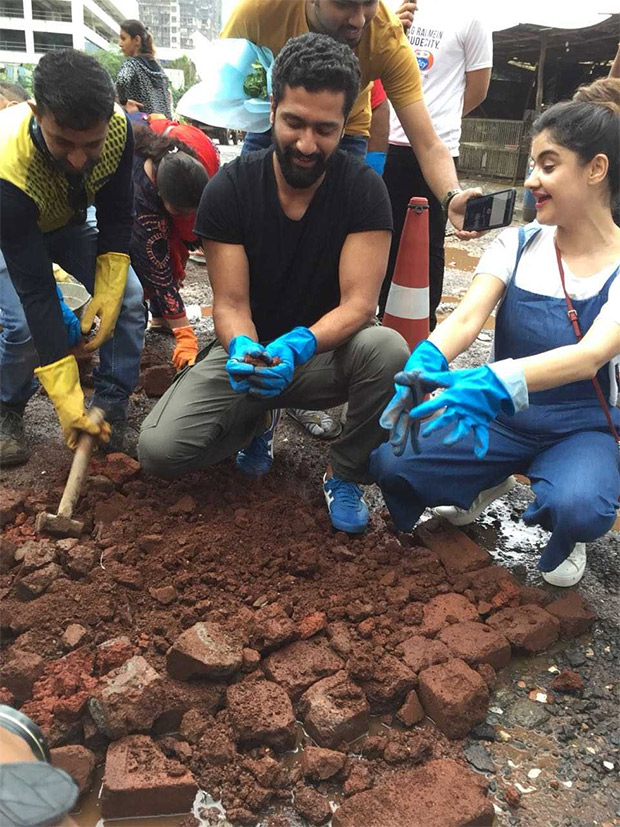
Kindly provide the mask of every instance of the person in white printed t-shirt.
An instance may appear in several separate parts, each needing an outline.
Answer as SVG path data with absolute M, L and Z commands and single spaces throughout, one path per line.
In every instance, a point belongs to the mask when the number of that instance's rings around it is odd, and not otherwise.
M 482 20 L 473 16 L 470 9 L 451 0 L 419 0 L 417 5 L 405 1 L 396 11 L 402 22 L 420 68 L 425 102 L 437 133 L 450 150 L 453 157 L 458 159 L 462 117 L 482 103 L 486 97 L 491 77 L 492 59 L 492 33 Z M 389 146 L 384 174 L 392 205 L 394 228 L 388 268 L 379 299 L 380 317 L 384 312 L 409 199 L 414 195 L 428 198 L 430 207 L 430 326 L 432 331 L 436 324 L 435 311 L 441 299 L 444 269 L 444 243 L 446 219 L 442 206 L 425 182 L 420 167 L 394 110 L 391 106 Z

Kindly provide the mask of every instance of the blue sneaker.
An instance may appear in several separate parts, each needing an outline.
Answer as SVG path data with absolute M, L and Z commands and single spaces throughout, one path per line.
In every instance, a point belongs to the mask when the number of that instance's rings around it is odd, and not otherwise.
M 259 477 L 268 473 L 272 466 L 274 457 L 274 448 L 273 443 L 276 428 L 280 420 L 281 414 L 281 409 L 273 409 L 271 413 L 271 423 L 267 429 L 253 440 L 247 448 L 242 450 L 237 453 L 235 462 L 238 469 L 248 476 Z
M 362 492 L 357 484 L 345 481 L 335 476 L 327 479 L 325 474 L 323 481 L 323 488 L 332 525 L 338 530 L 350 533 L 361 533 L 366 529 L 369 519 L 369 511 L 363 499 Z

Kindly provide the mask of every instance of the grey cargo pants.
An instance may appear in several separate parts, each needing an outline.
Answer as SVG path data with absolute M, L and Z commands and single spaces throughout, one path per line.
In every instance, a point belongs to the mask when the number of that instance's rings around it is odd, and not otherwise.
M 399 333 L 385 327 L 374 326 L 364 328 L 335 350 L 318 354 L 296 369 L 292 382 L 281 395 L 262 400 L 232 390 L 225 367 L 229 355 L 217 341 L 203 359 L 180 374 L 142 424 L 139 445 L 139 460 L 147 472 L 169 479 L 211 466 L 248 446 L 264 427 L 265 413 L 274 408 L 322 409 L 349 402 L 346 424 L 339 438 L 331 444 L 331 462 L 335 475 L 345 480 L 364 483 L 371 482 L 367 469 L 370 454 L 389 434 L 379 426 L 378 419 L 393 393 L 393 375 L 402 369 L 409 355 L 408 346 Z

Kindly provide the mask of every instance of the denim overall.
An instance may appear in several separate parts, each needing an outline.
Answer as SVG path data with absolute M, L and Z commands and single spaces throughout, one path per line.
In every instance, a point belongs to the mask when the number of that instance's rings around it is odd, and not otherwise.
M 620 456 L 590 379 L 530 394 L 530 408 L 511 417 L 501 414 L 489 427 L 489 451 L 482 461 L 474 456 L 472 435 L 453 446 L 442 445 L 446 430 L 422 440 L 422 455 L 416 456 L 409 447 L 401 458 L 394 457 L 388 442 L 371 455 L 370 470 L 381 489 L 396 526 L 403 531 L 411 530 L 427 506 L 452 505 L 467 509 L 481 491 L 499 484 L 511 474 L 519 473 L 529 477 L 535 498 L 522 515 L 526 525 L 538 524 L 552 533 L 539 562 L 539 570 L 552 571 L 566 559 L 577 542 L 592 542 L 605 534 L 614 524 L 620 496 Z M 495 339 L 495 359 L 521 358 L 575 343 L 575 335 L 567 315 L 566 300 L 544 296 L 524 290 L 515 284 L 515 274 L 524 249 L 541 227 L 531 225 L 519 231 L 519 247 L 514 270 L 497 315 Z M 618 267 L 595 297 L 573 301 L 583 334 L 587 331 L 607 300 L 610 286 L 620 271 Z M 606 400 L 610 392 L 609 364 L 597 373 Z M 620 410 L 611 408 L 615 426 L 620 428 Z

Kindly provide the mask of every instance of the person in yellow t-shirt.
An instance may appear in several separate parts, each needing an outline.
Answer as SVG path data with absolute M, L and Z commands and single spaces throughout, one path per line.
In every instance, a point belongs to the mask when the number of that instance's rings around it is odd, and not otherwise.
M 290 39 L 309 32 L 325 34 L 351 47 L 359 61 L 361 70 L 361 91 L 346 122 L 340 149 L 366 157 L 371 120 L 370 91 L 374 80 L 380 80 L 398 116 L 427 182 L 456 229 L 457 236 L 464 239 L 475 237 L 479 234 L 462 232 L 466 201 L 471 197 L 482 194 L 480 189 L 461 190 L 452 156 L 436 133 L 423 99 L 419 67 L 414 53 L 404 33 L 403 24 L 382 0 L 239 0 L 221 34 L 222 38 L 243 38 L 263 47 L 268 47 L 276 56 Z M 313 435 L 327 440 L 338 436 L 341 426 L 325 412 L 295 409 L 288 412 Z M 263 133 L 247 133 L 242 152 L 267 148 L 271 143 L 271 131 Z
M 481 193 L 479 189 L 460 190 L 452 155 L 436 134 L 423 99 L 419 69 L 415 56 L 405 36 L 401 22 L 382 0 L 240 0 L 221 33 L 222 38 L 244 38 L 260 46 L 268 47 L 276 56 L 290 38 L 309 32 L 326 34 L 351 47 L 359 60 L 362 74 L 361 92 L 347 121 L 341 148 L 365 156 L 371 118 L 370 101 L 370 85 L 376 78 L 380 79 L 418 159 L 426 180 L 457 230 L 457 236 L 467 239 L 478 234 L 461 232 L 467 199 Z M 245 151 L 263 148 L 271 144 L 271 133 L 248 133 L 244 147 Z

